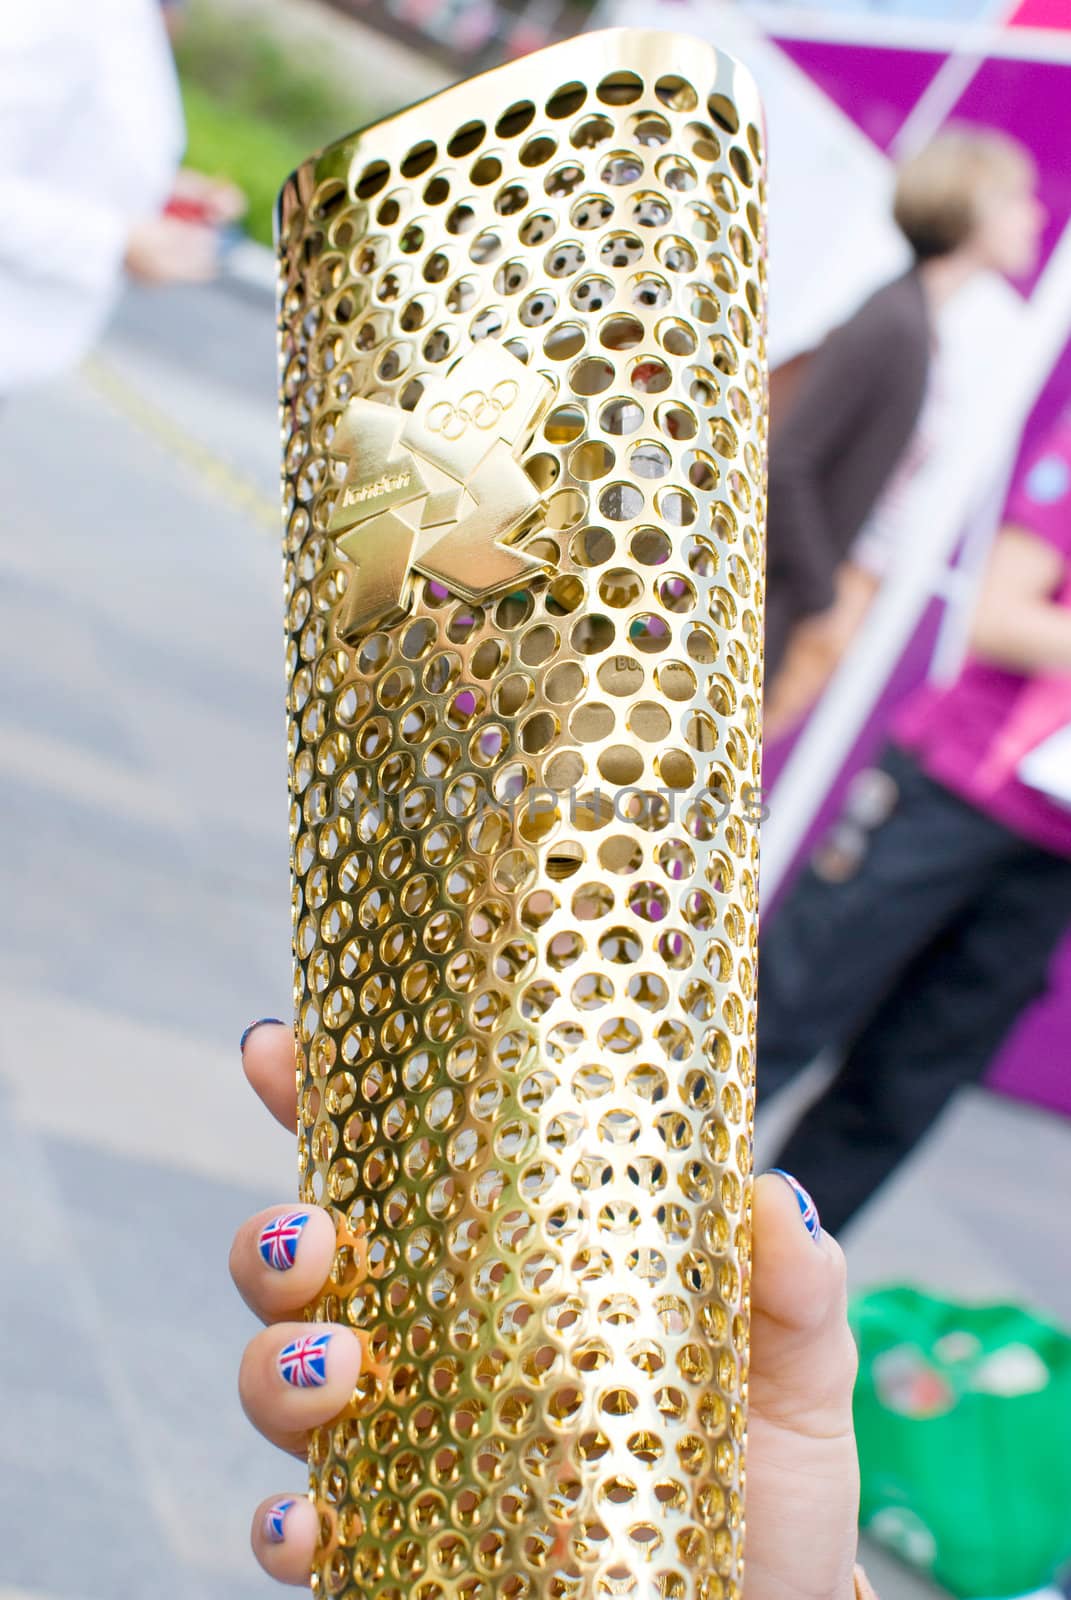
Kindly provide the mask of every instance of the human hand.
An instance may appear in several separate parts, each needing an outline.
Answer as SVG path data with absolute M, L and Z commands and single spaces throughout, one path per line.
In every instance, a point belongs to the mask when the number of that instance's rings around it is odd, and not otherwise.
M 857 1357 L 846 1319 L 844 1258 L 834 1240 L 805 1226 L 798 1187 L 770 1173 L 755 1184 L 745 1600 L 852 1600 L 859 1482 L 850 1404 Z M 362 1365 L 362 1342 L 354 1330 L 294 1320 L 321 1289 L 331 1269 L 336 1233 L 327 1212 L 315 1207 L 284 1204 L 261 1212 L 240 1228 L 231 1251 L 231 1274 L 246 1303 L 268 1326 L 247 1345 L 238 1379 L 242 1403 L 251 1421 L 268 1440 L 303 1459 L 309 1430 L 329 1421 L 346 1406 Z M 286 1584 L 307 1584 L 317 1536 L 317 1514 L 302 1491 L 275 1494 L 256 1508 L 252 1531 L 253 1550 L 265 1571 Z M 265 1023 L 246 1033 L 242 1060 L 248 1079 L 269 1110 L 289 1129 L 297 1126 L 293 1038 L 287 1026 Z M 327 1342 L 305 1358 L 284 1352 L 297 1341 L 327 1335 Z M 282 1375 L 280 1357 L 293 1373 L 289 1381 Z
M 213 228 L 165 214 L 146 219 L 135 225 L 128 237 L 124 265 L 132 277 L 154 284 L 208 282 L 218 274 L 218 239 Z
M 248 201 L 242 190 L 226 179 L 212 176 L 184 166 L 177 172 L 173 181 L 169 210 L 189 220 L 198 220 L 215 227 L 223 227 L 236 223 L 248 210 Z

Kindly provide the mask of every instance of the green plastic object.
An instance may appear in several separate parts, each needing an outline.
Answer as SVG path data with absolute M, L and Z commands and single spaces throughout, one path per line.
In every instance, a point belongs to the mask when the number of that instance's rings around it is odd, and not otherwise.
M 849 1312 L 861 1359 L 854 1406 L 861 1470 L 861 1525 L 870 1535 L 964 1600 L 1027 1594 L 1056 1581 L 1071 1559 L 1071 1335 L 1014 1305 L 963 1305 L 933 1297 L 913 1288 L 893 1286 L 855 1298 Z

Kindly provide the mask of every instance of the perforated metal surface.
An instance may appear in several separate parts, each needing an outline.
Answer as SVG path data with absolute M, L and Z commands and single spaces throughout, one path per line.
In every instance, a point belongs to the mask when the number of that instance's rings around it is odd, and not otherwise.
M 324 1528 L 314 1587 L 365 1600 L 473 1600 L 655 1595 L 682 1600 L 740 1591 L 755 973 L 765 427 L 763 179 L 760 115 L 750 78 L 704 44 L 664 34 L 621 32 L 585 37 L 497 71 L 336 146 L 295 174 L 281 197 L 281 309 L 297 1019 L 300 1060 L 302 1196 L 334 1208 L 341 1238 L 332 1286 L 313 1314 L 347 1321 L 366 1336 L 370 1363 L 347 1416 L 315 1437 L 310 1463 Z M 362 397 L 390 405 L 411 439 L 487 425 L 524 363 L 551 385 L 511 447 L 535 493 L 495 560 L 521 530 L 525 580 L 476 603 L 446 586 L 427 508 L 397 464 L 361 489 Z M 362 613 L 360 588 L 391 528 L 365 513 L 372 493 L 390 497 L 415 563 L 386 622 Z M 456 360 L 489 339 L 516 365 L 459 404 Z M 472 595 L 490 572 L 472 552 L 460 561 Z M 411 456 L 423 480 L 450 454 Z

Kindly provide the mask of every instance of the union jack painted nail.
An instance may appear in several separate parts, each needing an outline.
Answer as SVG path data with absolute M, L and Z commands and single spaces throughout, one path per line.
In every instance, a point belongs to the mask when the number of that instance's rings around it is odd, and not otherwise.
M 811 1196 L 793 1176 L 782 1169 L 775 1168 L 770 1171 L 785 1181 L 793 1192 L 798 1205 L 803 1223 L 811 1237 L 817 1241 L 821 1237 L 822 1229 L 817 1209 Z
M 255 1020 L 248 1025 L 243 1032 L 240 1039 L 240 1051 L 244 1050 L 247 1040 L 254 1031 L 264 1025 L 286 1026 L 281 1019 L 270 1017 Z
M 281 1544 L 285 1538 L 285 1521 L 287 1513 L 295 1503 L 295 1499 L 287 1499 L 276 1502 L 268 1508 L 264 1515 L 263 1529 L 266 1542 L 273 1544 Z
M 328 1333 L 305 1336 L 285 1346 L 278 1354 L 278 1365 L 281 1375 L 286 1382 L 297 1388 L 320 1387 L 327 1383 L 326 1366 L 326 1354 L 332 1335 Z
M 307 1213 L 289 1213 L 277 1216 L 266 1224 L 259 1235 L 258 1246 L 260 1256 L 268 1267 L 280 1272 L 289 1270 L 295 1263 L 297 1247 L 303 1230 L 309 1219 Z

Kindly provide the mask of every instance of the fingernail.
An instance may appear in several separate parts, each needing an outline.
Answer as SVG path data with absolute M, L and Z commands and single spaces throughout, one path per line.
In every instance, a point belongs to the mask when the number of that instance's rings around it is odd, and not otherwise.
M 277 1358 L 280 1374 L 287 1383 L 298 1388 L 311 1388 L 320 1387 L 327 1383 L 326 1366 L 326 1352 L 332 1336 L 329 1332 L 320 1334 L 305 1336 L 283 1347 Z
M 285 1540 L 285 1520 L 288 1512 L 296 1502 L 293 1498 L 275 1502 L 264 1514 L 264 1536 L 267 1543 L 280 1544 Z
M 805 1188 L 790 1174 L 782 1169 L 775 1168 L 770 1171 L 785 1181 L 792 1191 L 797 1202 L 804 1225 L 813 1239 L 818 1240 L 822 1233 L 821 1224 L 815 1203 Z
M 243 1050 L 250 1035 L 257 1029 L 265 1025 L 287 1026 L 282 1020 L 272 1017 L 265 1017 L 251 1022 L 242 1033 L 240 1041 L 240 1051 Z
M 298 1245 L 303 1230 L 309 1219 L 308 1213 L 289 1213 L 278 1216 L 267 1223 L 260 1232 L 258 1243 L 260 1256 L 268 1267 L 281 1272 L 289 1270 L 294 1264 Z

